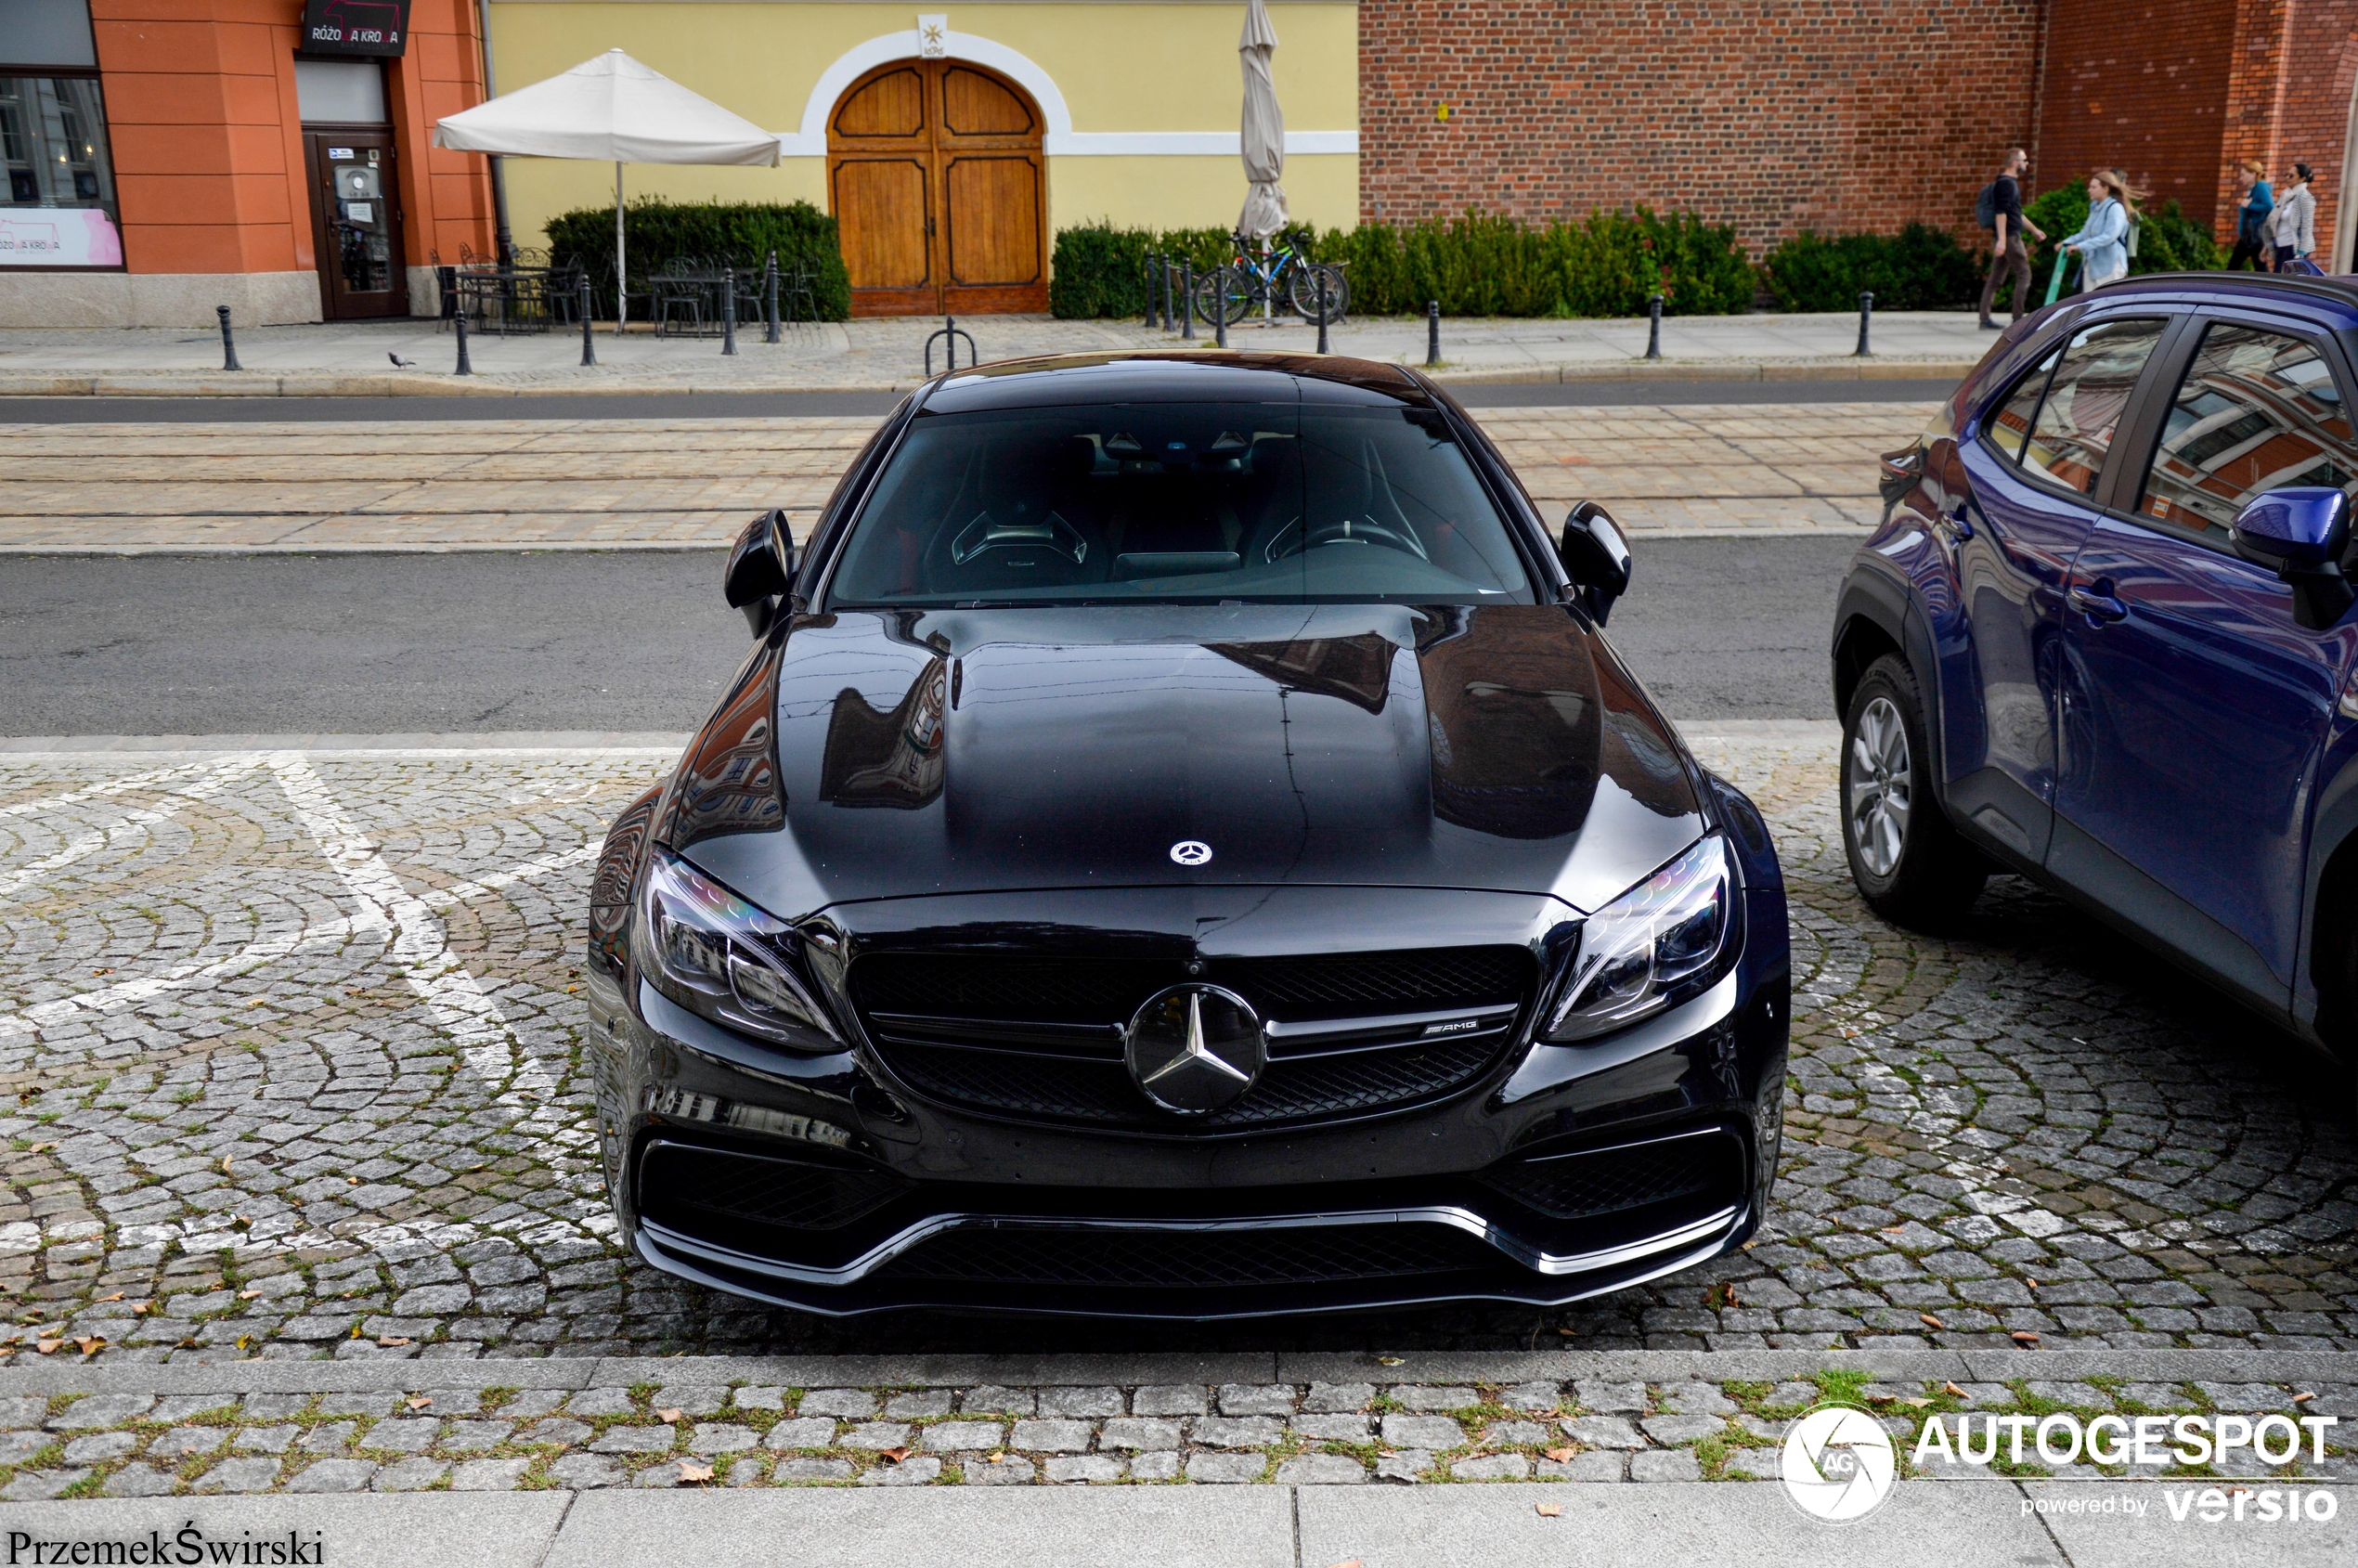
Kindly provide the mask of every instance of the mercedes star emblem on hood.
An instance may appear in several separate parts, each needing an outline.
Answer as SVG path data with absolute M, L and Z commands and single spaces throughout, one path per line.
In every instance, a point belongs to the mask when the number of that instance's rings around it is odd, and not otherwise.
M 1142 1004 L 1126 1030 L 1126 1060 L 1133 1078 L 1148 1099 L 1165 1110 L 1190 1115 L 1209 1113 L 1237 1102 L 1252 1087 L 1266 1060 L 1261 1020 L 1245 999 L 1221 987 L 1190 983 L 1167 988 Z
M 1173 845 L 1169 852 L 1172 860 L 1180 865 L 1193 867 L 1206 864 L 1214 857 L 1209 845 L 1198 840 L 1183 840 Z

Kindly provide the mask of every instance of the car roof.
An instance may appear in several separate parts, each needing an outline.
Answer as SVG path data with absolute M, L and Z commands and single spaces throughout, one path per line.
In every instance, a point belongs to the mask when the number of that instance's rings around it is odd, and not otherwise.
M 2196 303 L 2229 303 L 2238 300 L 2326 307 L 2340 326 L 2358 326 L 2358 278 L 2341 276 L 2306 277 L 2217 272 L 2147 273 L 2104 287 L 2098 294 L 2079 296 L 2082 302 L 2133 296 L 2182 299 Z
M 1104 403 L 1274 400 L 1370 405 L 1431 406 L 1435 398 L 1427 384 L 1399 365 L 1340 356 L 1242 350 L 1147 349 L 1138 351 L 1042 356 L 1004 360 L 943 374 L 917 394 L 920 413 L 943 413 Z

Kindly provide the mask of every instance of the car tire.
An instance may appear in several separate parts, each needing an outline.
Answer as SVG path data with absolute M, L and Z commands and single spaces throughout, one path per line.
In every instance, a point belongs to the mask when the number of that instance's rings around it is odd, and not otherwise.
M 1885 655 L 1870 667 L 1854 690 L 1844 719 L 1840 763 L 1840 804 L 1846 856 L 1855 883 L 1868 905 L 1885 918 L 1904 927 L 1934 929 L 1960 916 L 1979 893 L 1991 869 L 1981 854 L 1959 836 L 1932 788 L 1932 758 L 1919 690 L 1912 672 L 1898 655 Z

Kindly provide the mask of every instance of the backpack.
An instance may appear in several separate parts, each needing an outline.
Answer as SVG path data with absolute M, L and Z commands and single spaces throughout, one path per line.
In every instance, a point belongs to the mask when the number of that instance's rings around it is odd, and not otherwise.
M 1975 216 L 1977 227 L 1994 232 L 1996 214 L 1996 181 L 1994 180 L 1983 187 L 1976 199 Z

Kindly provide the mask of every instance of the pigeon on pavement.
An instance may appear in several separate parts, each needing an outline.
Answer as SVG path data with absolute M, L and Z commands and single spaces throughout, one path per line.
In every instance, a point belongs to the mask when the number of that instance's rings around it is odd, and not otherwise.
M 388 356 L 394 366 L 397 368 L 415 368 L 416 361 L 403 358 L 396 353 L 388 350 Z

